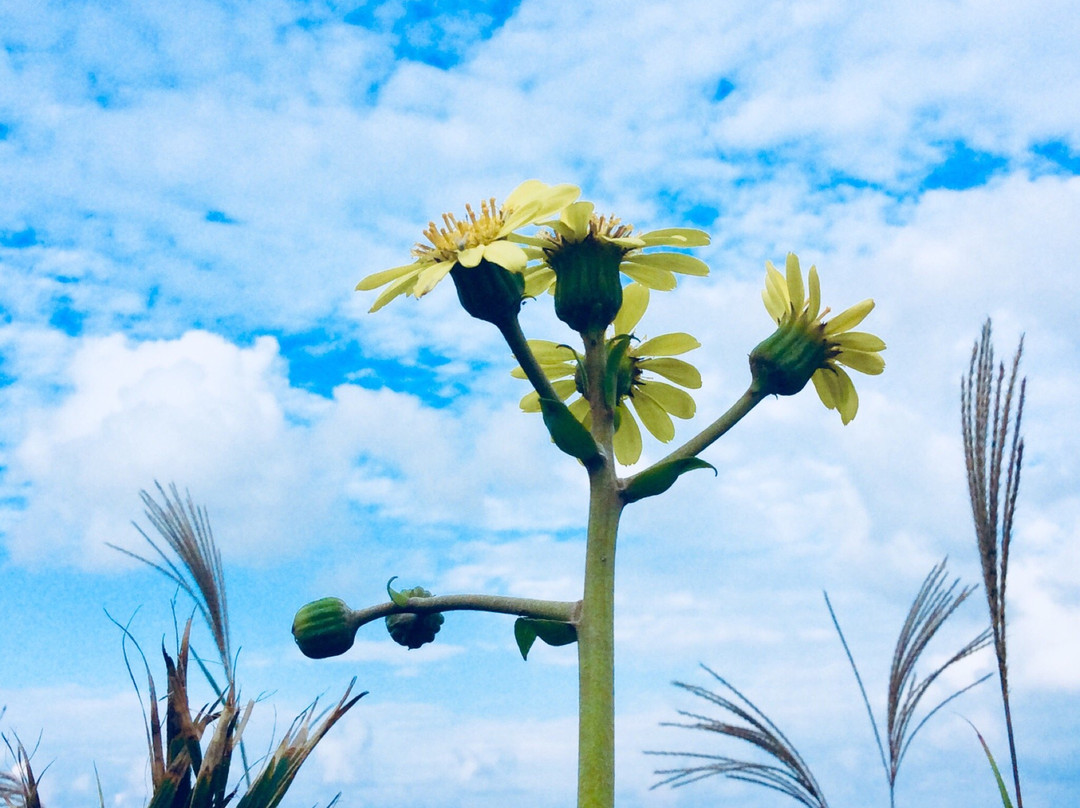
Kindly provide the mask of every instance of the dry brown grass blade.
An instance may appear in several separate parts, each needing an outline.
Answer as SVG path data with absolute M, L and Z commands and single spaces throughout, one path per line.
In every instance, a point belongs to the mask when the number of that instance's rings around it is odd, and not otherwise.
M 7 808 L 42 808 L 38 789 L 38 781 L 35 777 L 30 760 L 32 753 L 28 753 L 21 741 L 15 736 L 13 745 L 6 735 L 0 737 L 15 761 L 15 775 L 0 772 L 0 799 Z
M 946 703 L 976 684 L 984 681 L 986 677 L 951 695 L 935 707 L 912 729 L 911 725 L 921 701 L 930 686 L 947 668 L 990 644 L 990 629 L 985 630 L 961 648 L 946 661 L 920 680 L 916 671 L 916 665 L 931 641 L 946 621 L 976 588 L 972 585 L 958 590 L 959 578 L 946 587 L 945 559 L 930 571 L 915 598 L 899 634 L 891 667 L 887 703 L 887 730 L 889 738 L 890 788 L 894 786 L 901 763 L 912 740 L 927 720 Z
M 135 523 L 136 528 L 161 558 L 161 564 L 114 545 L 109 546 L 160 571 L 191 596 L 210 629 L 227 676 L 231 681 L 232 665 L 226 591 L 220 555 L 216 545 L 205 509 L 195 506 L 189 494 L 182 500 L 175 484 L 170 484 L 169 491 L 156 484 L 163 503 L 159 503 L 145 490 L 140 492 L 147 517 L 182 563 L 183 570 Z
M 973 348 L 967 379 L 961 379 L 962 433 L 970 497 L 998 668 L 998 675 L 1004 711 L 1017 808 L 1023 807 L 1009 695 L 1006 624 L 1006 587 L 1011 540 L 1025 444 L 1020 434 L 1027 379 L 1018 379 L 1023 347 L 1022 336 L 1007 377 L 1005 363 L 998 363 L 996 375 L 991 323 L 988 318 Z M 1004 491 L 1000 488 L 1004 469 Z
M 321 718 L 315 715 L 317 701 L 313 703 L 295 719 L 275 751 L 248 790 L 239 800 L 237 808 L 275 808 L 281 802 L 303 764 L 316 746 L 334 724 L 365 695 L 366 691 L 350 697 L 356 682 L 355 676 L 338 703 Z M 319 722 L 315 728 L 311 726 L 313 721 Z

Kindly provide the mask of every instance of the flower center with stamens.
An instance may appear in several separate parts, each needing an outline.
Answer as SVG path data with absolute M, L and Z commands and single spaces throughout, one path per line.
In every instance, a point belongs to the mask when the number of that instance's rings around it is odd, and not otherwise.
M 505 207 L 496 207 L 495 197 L 482 202 L 480 213 L 476 213 L 470 205 L 466 205 L 467 221 L 458 220 L 453 214 L 446 213 L 442 216 L 444 227 L 438 227 L 435 222 L 429 222 L 428 227 L 422 232 L 431 244 L 417 243 L 410 253 L 418 259 L 435 262 L 454 261 L 460 251 L 485 244 L 490 244 L 498 239 L 505 222 L 507 212 Z

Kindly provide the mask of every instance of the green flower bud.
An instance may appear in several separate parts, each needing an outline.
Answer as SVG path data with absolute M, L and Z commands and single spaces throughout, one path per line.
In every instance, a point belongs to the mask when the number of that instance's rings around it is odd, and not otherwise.
M 519 273 L 508 270 L 498 264 L 482 259 L 475 267 L 464 267 L 458 264 L 451 270 L 450 275 L 454 282 L 460 303 L 467 313 L 476 318 L 498 325 L 512 320 L 520 310 L 524 289 L 524 277 Z
M 622 304 L 622 289 L 620 267 L 626 249 L 619 245 L 590 236 L 583 240 L 563 243 L 547 251 L 547 263 L 556 274 L 555 295 L 555 310 L 558 318 L 580 333 L 605 330 L 613 321 Z
M 416 649 L 427 643 L 432 642 L 444 622 L 443 613 L 435 612 L 426 614 L 398 613 L 385 618 L 386 627 L 392 639 L 397 643 L 411 649 Z M 425 598 L 432 597 L 432 593 L 421 586 L 410 589 L 402 590 L 399 594 L 407 598 Z
M 310 658 L 318 659 L 341 655 L 352 647 L 358 627 L 352 624 L 350 608 L 339 598 L 328 597 L 310 603 L 302 607 L 295 615 L 292 630 L 295 641 L 304 655 Z
M 827 347 L 823 325 L 803 317 L 796 317 L 782 322 L 774 333 L 754 348 L 749 357 L 750 366 L 755 386 L 765 394 L 793 395 L 802 390 L 817 370 L 825 366 L 827 357 Z

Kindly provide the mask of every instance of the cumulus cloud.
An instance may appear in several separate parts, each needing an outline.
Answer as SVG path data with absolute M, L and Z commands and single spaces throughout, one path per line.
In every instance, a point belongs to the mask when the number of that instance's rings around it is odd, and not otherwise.
M 290 387 L 276 340 L 265 336 L 242 348 L 208 332 L 192 331 L 177 339 L 135 343 L 119 335 L 78 339 L 55 378 L 61 392 L 35 410 L 11 456 L 9 484 L 28 500 L 9 535 L 8 548 L 16 562 L 102 564 L 115 557 L 104 544 L 130 545 L 135 533 L 130 528 L 135 492 L 156 480 L 188 486 L 198 501 L 208 507 L 231 552 L 252 560 L 271 552 L 292 552 L 346 532 L 350 503 L 418 524 L 449 524 L 504 530 L 568 526 L 582 486 L 570 483 L 571 462 L 539 475 L 520 461 L 522 436 L 528 450 L 545 451 L 547 439 L 540 422 L 506 406 L 493 411 L 482 402 L 461 412 L 426 407 L 414 396 L 341 384 L 330 399 Z M 530 496 L 535 507 L 523 511 L 511 503 Z M 563 486 L 580 491 L 568 503 Z M 486 424 L 482 440 L 475 441 L 478 423 Z
M 652 334 L 690 329 L 705 346 L 692 357 L 706 376 L 694 422 L 678 425 L 679 441 L 720 413 L 747 385 L 746 352 L 770 330 L 759 300 L 763 261 L 794 250 L 821 271 L 825 302 L 837 310 L 872 295 L 879 305 L 865 326 L 887 340 L 885 375 L 857 381 L 863 407 L 846 429 L 813 396 L 768 401 L 705 455 L 721 472 L 689 474 L 665 497 L 627 510 L 620 549 L 620 691 L 636 699 L 705 658 L 731 661 L 732 673 L 824 710 L 811 719 L 845 737 L 839 694 L 797 689 L 771 670 L 822 657 L 819 587 L 849 608 L 850 638 L 887 662 L 890 639 L 878 636 L 930 566 L 947 553 L 965 581 L 978 578 L 958 441 L 957 386 L 982 318 L 992 314 L 1003 358 L 1026 332 L 1027 449 L 1012 585 L 1016 686 L 1038 692 L 1031 712 L 1070 733 L 1076 719 L 1046 706 L 1075 687 L 1075 538 L 1077 341 L 1073 335 L 1080 198 L 1074 11 L 1066 0 L 1019 4 L 885 5 L 855 11 L 840 4 L 561 4 L 532 0 L 417 20 L 398 2 L 363 6 L 192 3 L 43 8 L 39 2 L 8 2 L 0 14 L 0 220 L 3 524 L 10 564 L 116 564 L 101 542 L 132 542 L 137 489 L 173 478 L 208 507 L 229 561 L 247 564 L 317 546 L 349 546 L 317 574 L 357 591 L 374 570 L 407 568 L 443 588 L 575 596 L 585 499 L 580 467 L 554 451 L 538 419 L 516 411 L 523 389 L 494 330 L 463 318 L 451 287 L 365 317 L 371 298 L 350 289 L 366 273 L 403 263 L 427 220 L 509 190 L 525 177 L 578 182 L 598 205 L 641 227 L 698 224 L 713 232 L 712 277 L 655 297 L 642 327 Z M 546 746 L 535 779 L 521 762 L 536 739 L 565 731 L 572 705 L 515 728 L 513 720 L 468 724 L 469 752 L 441 755 L 434 770 L 471 806 L 483 791 L 510 802 L 565 803 L 548 788 L 573 762 Z M 441 665 L 470 672 L 477 641 L 485 653 L 515 653 L 466 630 L 435 659 L 407 670 L 417 682 Z M 374 734 L 346 727 L 327 757 L 326 780 L 351 784 L 349 743 L 368 750 Z M 431 717 L 449 747 L 466 713 L 406 704 L 401 738 Z M 619 796 L 628 805 L 694 805 L 702 796 L 636 791 Z M 566 338 L 540 304 L 522 315 L 530 336 Z M 839 782 L 862 781 L 856 753 L 831 739 Z M 356 658 L 400 673 L 385 642 L 363 641 Z M 619 709 L 645 740 L 659 709 Z M 319 386 L 297 380 L 301 358 L 315 366 Z M 394 782 L 406 777 L 403 764 L 379 757 Z M 963 745 L 948 728 L 932 748 Z M 619 759 L 639 785 L 641 761 Z M 514 739 L 493 750 L 483 733 Z M 646 460 L 667 450 L 646 440 Z

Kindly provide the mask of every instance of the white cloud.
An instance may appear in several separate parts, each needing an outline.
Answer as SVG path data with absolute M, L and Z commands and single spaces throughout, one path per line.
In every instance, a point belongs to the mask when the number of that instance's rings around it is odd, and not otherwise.
M 832 640 L 817 590 L 829 588 L 853 643 L 886 666 L 892 626 L 928 567 L 948 552 L 964 580 L 978 580 L 959 449 L 956 387 L 983 316 L 991 313 L 1003 358 L 1026 330 L 1027 450 L 1012 583 L 1015 689 L 1034 694 L 1031 716 L 1069 738 L 1076 719 L 1052 703 L 1075 688 L 1076 546 L 1075 313 L 1079 180 L 1028 172 L 1032 142 L 1073 138 L 1078 125 L 1074 11 L 1066 0 L 1031 4 L 889 4 L 856 12 L 839 4 L 559 4 L 526 1 L 489 41 L 472 43 L 456 70 L 394 61 L 391 38 L 328 18 L 304 29 L 284 2 L 226 11 L 216 4 L 123 6 L 47 10 L 38 3 L 7 3 L 0 66 L 2 233 L 34 227 L 40 245 L 1 249 L 4 373 L 2 428 L 6 493 L 26 498 L 25 512 L 5 511 L 6 546 L 14 562 L 46 564 L 55 555 L 92 566 L 114 561 L 99 542 L 131 540 L 136 489 L 174 478 L 207 505 L 230 562 L 340 542 L 326 575 L 351 586 L 391 563 L 446 588 L 575 596 L 585 502 L 580 468 L 551 447 L 538 418 L 516 412 L 522 388 L 493 329 L 463 319 L 450 286 L 367 318 L 371 297 L 350 292 L 363 274 L 403 262 L 426 221 L 534 177 L 581 183 L 602 208 L 644 227 L 677 223 L 694 204 L 717 207 L 711 279 L 656 298 L 644 325 L 653 333 L 690 328 L 705 346 L 692 357 L 707 375 L 694 424 L 678 424 L 680 441 L 734 399 L 748 382 L 745 354 L 769 329 L 758 299 L 763 261 L 793 249 L 821 270 L 826 303 L 839 309 L 871 294 L 879 306 L 865 326 L 888 340 L 886 374 L 857 381 L 863 408 L 846 429 L 808 391 L 795 399 L 769 400 L 706 454 L 722 474 L 694 473 L 663 498 L 626 511 L 620 557 L 620 692 L 637 699 L 674 670 L 685 679 L 699 658 L 722 661 L 761 703 L 782 703 L 823 745 L 816 760 L 836 760 L 834 784 L 865 783 L 847 726 L 827 713 L 849 695 L 791 686 L 789 672 L 820 660 Z M 408 755 L 409 732 L 442 734 L 429 788 L 454 782 L 460 804 L 539 804 L 574 762 L 543 742 L 572 724 L 563 707 L 533 724 L 514 722 L 517 707 L 468 725 L 461 711 L 404 703 L 388 748 Z M 364 389 L 377 371 L 361 366 L 329 399 L 291 388 L 278 344 L 255 334 L 322 330 L 329 340 L 359 340 L 365 357 L 425 366 L 424 350 L 454 360 L 430 371 L 441 393 L 465 387 L 478 395 L 439 410 L 406 393 Z M 1007 157 L 1010 167 L 982 188 L 914 193 L 956 140 Z M 632 738 L 619 748 L 625 805 L 708 805 L 717 789 L 646 793 Z M 404 781 L 408 765 L 377 753 L 371 765 L 342 742 L 327 779 Z M 407 671 L 413 684 L 445 667 L 474 680 L 475 649 L 456 642 Z M 82 335 L 71 339 L 46 326 L 62 296 L 84 317 Z M 532 303 L 523 316 L 531 335 L 551 337 L 550 318 Z M 355 659 L 395 663 L 385 642 L 363 640 Z M 971 740 L 949 726 L 930 747 L 941 754 Z M 624 713 L 647 739 L 656 710 Z M 342 738 L 367 751 L 374 736 L 342 726 Z M 369 514 L 393 526 L 383 544 L 371 534 Z M 535 777 L 523 765 L 530 742 L 544 761 Z M 721 103 L 709 100 L 722 77 L 735 87 Z M 464 725 L 461 755 L 446 752 Z M 205 221 L 216 210 L 236 224 Z
M 522 436 L 529 452 L 551 451 L 539 418 L 529 418 L 510 405 L 493 411 L 482 402 L 459 413 L 425 407 L 414 396 L 341 385 L 330 400 L 289 387 L 276 341 L 264 336 L 245 349 L 207 332 L 191 331 L 178 339 L 132 343 L 120 335 L 77 339 L 53 377 L 65 392 L 30 415 L 23 436 L 12 452 L 8 483 L 29 500 L 9 534 L 8 545 L 15 561 L 45 563 L 52 560 L 96 567 L 117 558 L 104 544 L 129 545 L 136 538 L 129 526 L 138 490 L 157 480 L 189 487 L 196 500 L 208 507 L 228 554 L 265 559 L 268 551 L 298 551 L 298 537 L 332 539 L 346 531 L 350 501 L 414 523 L 472 525 L 489 531 L 569 526 L 582 505 L 580 488 L 569 479 L 576 467 L 570 459 L 542 475 L 520 460 Z M 512 504 L 521 496 L 530 497 L 535 507 L 522 511 Z M 474 441 L 480 423 L 485 425 L 483 441 Z M 568 498 L 563 486 L 579 491 Z

